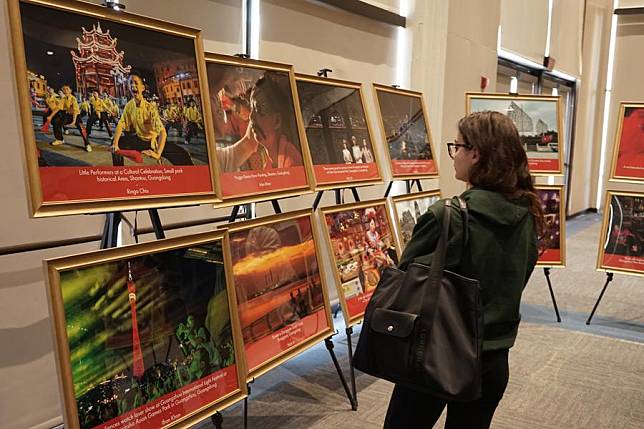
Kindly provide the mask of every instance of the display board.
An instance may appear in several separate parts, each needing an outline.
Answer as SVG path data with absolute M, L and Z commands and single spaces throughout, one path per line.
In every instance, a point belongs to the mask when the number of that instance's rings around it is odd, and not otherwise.
M 565 250 L 566 246 L 565 223 L 565 213 L 564 208 L 565 202 L 564 187 L 560 185 L 554 186 L 539 185 L 535 187 L 543 209 L 546 227 L 542 237 L 538 242 L 539 256 L 537 261 L 537 265 L 544 266 L 565 266 Z
M 249 380 L 261 375 L 333 334 L 333 328 L 327 291 L 320 273 L 318 242 L 312 221 L 311 210 L 272 216 L 232 225 L 230 229 L 230 248 L 233 277 L 247 363 Z
M 563 168 L 563 126 L 561 100 L 560 96 L 491 94 L 487 93 L 466 93 L 466 108 L 467 114 L 481 111 L 495 111 L 508 115 L 517 128 L 527 155 L 530 172 L 534 174 L 562 174 Z
M 644 103 L 620 103 L 619 124 L 617 129 L 614 147 L 610 180 L 614 181 L 635 182 L 639 182 L 644 181 Z
M 599 270 L 639 275 L 644 275 L 644 194 L 621 192 L 607 191 L 606 196 L 602 230 L 599 249 L 597 266 Z
M 216 138 L 216 151 L 219 170 L 218 193 L 225 200 L 243 203 L 300 194 L 310 189 L 306 168 L 308 152 L 302 150 L 303 134 L 292 66 L 207 53 L 206 64 L 210 102 L 208 108 L 214 127 Z
M 333 272 L 340 302 L 347 327 L 351 326 L 361 321 L 370 298 L 380 279 L 381 273 L 385 267 L 398 265 L 399 252 L 394 243 L 394 234 L 385 199 L 370 201 L 325 208 L 321 211 L 328 244 L 332 252 Z
M 411 238 L 414 228 L 418 221 L 418 218 L 427 212 L 429 207 L 439 200 L 441 196 L 440 190 L 431 190 L 427 191 L 396 196 L 391 198 L 392 206 L 397 234 L 397 243 L 401 253 L 404 249 Z
M 380 121 L 381 130 L 386 142 L 386 153 L 389 159 L 392 175 L 395 179 L 413 179 L 434 177 L 438 176 L 438 168 L 435 158 L 428 116 L 422 94 L 418 92 L 393 88 L 385 85 L 373 84 Z
M 216 201 L 210 140 L 204 130 L 202 119 L 204 68 L 200 34 L 197 30 L 87 3 L 68 0 L 9 0 L 10 14 L 32 216 L 46 216 L 204 203 Z
M 228 245 L 225 233 L 206 233 L 196 235 L 94 252 L 46 261 L 57 365 L 63 395 L 65 428 L 135 428 L 186 427 L 244 398 L 246 390 L 241 338 L 230 274 L 230 263 L 223 249 Z
M 305 130 L 306 142 L 311 158 L 313 186 L 316 190 L 342 187 L 346 187 L 348 183 L 366 185 L 382 182 L 377 152 L 374 148 L 370 122 L 366 113 L 362 85 L 358 83 L 305 75 L 296 75 L 299 100 Z

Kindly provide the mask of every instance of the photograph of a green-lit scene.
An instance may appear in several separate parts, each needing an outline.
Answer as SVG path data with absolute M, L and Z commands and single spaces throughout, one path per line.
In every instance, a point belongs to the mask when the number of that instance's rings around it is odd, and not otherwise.
M 177 419 L 200 409 L 237 388 L 237 372 L 221 242 L 184 248 L 61 271 L 60 282 L 74 391 L 80 428 L 118 428 L 131 421 L 137 422 L 137 427 L 166 427 L 170 417 Z

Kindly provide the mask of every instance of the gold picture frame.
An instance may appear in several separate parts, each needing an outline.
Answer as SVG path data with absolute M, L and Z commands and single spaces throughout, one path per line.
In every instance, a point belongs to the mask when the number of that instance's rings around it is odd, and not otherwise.
M 428 113 L 423 94 L 420 92 L 402 89 L 380 84 L 374 83 L 372 85 L 378 119 L 386 156 L 394 180 L 408 180 L 437 178 L 439 174 L 438 160 L 431 129 Z M 423 118 L 425 125 L 425 136 L 429 153 L 431 157 L 430 162 L 410 159 L 413 162 L 409 166 L 401 165 L 398 167 L 395 166 L 387 138 L 387 134 L 383 114 L 383 109 L 380 103 L 379 92 L 397 95 L 419 100 Z M 427 165 L 421 167 L 427 171 L 412 172 L 396 171 L 397 168 L 401 170 L 419 168 L 418 164 L 415 168 L 413 163 L 420 163 L 422 161 Z
M 644 112 L 644 103 L 630 102 L 621 102 L 620 106 L 618 124 L 615 135 L 610 174 L 609 181 L 613 182 L 634 183 L 642 183 L 644 180 L 644 174 L 642 177 L 632 176 L 617 173 L 620 149 L 622 142 L 622 136 L 624 124 L 626 117 L 626 109 L 640 109 Z M 644 172 L 644 165 L 639 166 L 635 165 L 636 168 Z M 642 153 L 644 154 L 644 148 L 641 148 Z M 644 159 L 644 155 L 640 155 L 642 159 Z
M 634 235 L 632 232 L 628 233 L 623 231 L 623 227 L 628 230 L 629 226 L 623 224 L 624 219 L 623 208 L 620 207 L 620 213 L 613 216 L 620 216 L 615 220 L 621 224 L 614 240 L 609 236 L 609 225 L 612 221 L 611 211 L 613 197 L 622 197 L 635 199 L 639 199 L 638 203 L 644 207 L 644 193 L 613 191 L 607 189 L 604 202 L 604 213 L 601 232 L 599 239 L 598 254 L 597 263 L 596 267 L 598 271 L 613 272 L 641 277 L 644 277 L 644 270 L 635 268 L 637 266 L 641 267 L 644 262 L 644 256 L 631 255 L 632 247 L 628 242 L 629 237 Z M 616 250 L 620 249 L 620 253 L 607 253 L 605 248 L 610 245 Z M 607 257 L 616 258 L 612 265 L 605 262 Z M 634 242 L 639 249 L 637 253 L 641 252 L 642 242 Z M 613 227 L 618 225 L 611 225 L 610 235 L 613 235 Z M 632 212 L 629 221 L 632 222 Z M 615 262 L 619 263 L 623 266 L 616 265 Z M 630 203 L 635 205 L 635 200 Z M 625 250 L 630 246 L 631 250 Z M 638 207 L 638 212 L 642 209 Z
M 371 150 L 375 165 L 375 171 L 370 171 L 367 177 L 363 178 L 355 177 L 356 172 L 348 173 L 343 176 L 339 176 L 336 180 L 319 180 L 316 174 L 316 164 L 314 164 L 310 143 L 307 124 L 302 123 L 306 131 L 304 132 L 305 142 L 305 149 L 308 153 L 308 157 L 311 161 L 307 166 L 310 170 L 311 183 L 314 191 L 326 190 L 346 187 L 347 183 L 351 183 L 354 186 L 364 186 L 383 183 L 381 161 L 379 154 L 375 147 L 375 142 L 373 137 L 373 133 L 364 95 L 363 86 L 361 83 L 343 80 L 300 74 L 296 73 L 295 77 L 298 88 L 300 116 L 303 117 L 303 110 L 301 95 L 300 84 L 306 84 L 323 85 L 329 87 L 335 87 L 353 90 L 358 92 L 360 101 L 360 106 L 364 114 L 366 136 L 370 142 Z M 352 125 L 348 128 L 344 127 L 347 137 L 350 133 L 349 130 L 354 130 Z M 335 164 L 346 168 L 346 164 L 342 163 Z M 348 164 L 354 166 L 359 167 L 364 164 Z M 337 128 L 327 127 L 329 130 Z
M 299 324 L 304 325 L 306 317 L 298 316 L 297 321 L 285 325 L 250 344 L 257 347 L 262 339 L 268 339 L 262 345 L 274 347 L 275 353 L 264 353 L 268 357 L 253 365 L 249 363 L 250 352 L 245 349 L 246 365 L 248 369 L 247 379 L 250 381 L 261 376 L 333 335 L 335 331 L 332 318 L 327 286 L 322 270 L 321 255 L 319 246 L 320 238 L 311 210 L 299 210 L 293 212 L 264 217 L 264 218 L 239 222 L 219 227 L 227 229 L 232 243 L 237 233 L 255 230 L 260 237 L 263 232 L 260 228 L 271 228 L 274 232 L 273 226 L 287 222 L 295 222 L 301 219 L 307 219 L 311 229 L 311 237 L 314 247 L 314 256 L 317 263 L 317 271 L 320 281 L 319 285 L 322 295 L 322 308 L 305 315 L 310 317 L 322 311 L 326 325 L 301 341 L 291 345 L 287 344 L 282 350 L 277 351 L 278 346 L 281 346 L 282 339 L 274 339 L 278 332 L 285 335 L 286 339 L 290 340 L 293 333 L 297 333 L 297 329 L 292 328 Z M 233 268 L 231 272 L 240 314 L 239 319 L 242 320 L 239 288 L 235 281 L 235 259 L 232 253 L 229 257 Z M 292 288 L 290 292 L 290 300 L 294 301 L 294 295 L 299 296 L 300 288 L 298 284 L 298 293 L 294 294 Z M 268 321 L 268 316 L 277 309 L 273 309 L 264 316 Z M 233 253 L 233 243 L 227 251 Z M 245 348 L 248 344 L 242 339 Z M 269 302 L 274 303 L 277 296 Z M 258 246 L 261 240 L 257 238 Z M 263 303 L 257 303 L 258 308 Z M 252 330 L 252 323 L 248 326 Z M 317 319 L 322 315 L 318 314 Z M 270 340 L 274 340 L 271 344 Z
M 554 267 L 565 268 L 566 264 L 566 253 L 565 202 L 565 189 L 563 185 L 534 185 L 540 198 L 541 198 L 539 191 L 547 192 L 550 191 L 556 191 L 559 196 L 559 200 L 557 212 L 558 217 L 559 225 L 558 231 L 559 233 L 559 252 L 548 252 L 548 250 L 555 250 L 553 249 L 545 249 L 540 254 L 536 264 L 537 266 L 546 267 Z M 545 213 L 546 220 L 548 223 L 552 213 Z
M 173 40 L 189 40 L 194 49 L 195 72 L 199 75 L 194 80 L 199 86 L 199 95 L 193 95 L 191 99 L 200 100 L 203 112 L 207 103 L 205 93 L 206 84 L 204 56 L 200 30 L 104 7 L 86 2 L 71 0 L 9 0 L 9 13 L 22 131 L 31 217 L 39 217 L 156 208 L 191 205 L 217 202 L 216 188 L 217 166 L 215 160 L 214 142 L 210 142 L 206 131 L 205 138 L 207 161 L 205 165 L 194 165 L 185 164 L 188 168 L 171 169 L 144 165 L 136 170 L 149 172 L 136 175 L 135 186 L 128 183 L 109 183 L 110 187 L 101 186 L 100 192 L 96 192 L 97 175 L 106 174 L 118 169 L 125 177 L 125 167 L 95 167 L 90 163 L 88 168 L 78 166 L 74 157 L 82 156 L 77 154 L 62 165 L 72 162 L 72 171 L 44 170 L 39 164 L 43 152 L 38 149 L 32 105 L 32 90 L 28 81 L 27 59 L 33 55 L 27 51 L 23 34 L 23 21 L 21 15 L 21 7 L 43 7 L 48 13 L 69 14 L 70 18 L 85 18 L 98 21 L 98 31 L 102 31 L 99 24 L 125 26 L 141 32 L 155 32 Z M 83 133 L 83 126 L 76 124 L 85 143 L 85 150 L 89 144 L 89 132 Z M 39 86 L 48 87 L 44 77 L 30 72 Z M 108 157 L 102 148 L 91 156 Z M 165 144 L 164 154 L 170 145 L 177 145 L 168 139 Z M 80 171 L 87 168 L 96 169 L 97 173 Z M 208 167 L 209 179 L 205 179 L 204 166 Z M 171 180 L 159 179 L 166 173 L 171 176 Z M 192 50 L 186 54 L 187 61 L 192 58 Z M 48 180 L 41 177 L 43 171 L 47 171 Z M 58 146 L 72 151 L 74 146 Z M 45 126 L 46 112 L 43 112 L 43 130 Z M 44 141 L 43 148 L 52 149 Z M 173 165 L 185 166 L 178 161 Z M 92 182 L 92 186 L 84 183 L 88 180 Z M 185 191 L 186 187 L 193 187 L 191 191 Z M 176 150 L 187 152 L 182 147 Z M 151 173 L 155 179 L 148 178 Z M 118 85 L 114 83 L 115 92 Z M 86 152 L 79 149 L 78 153 Z
M 472 110 L 472 101 L 483 100 L 489 104 L 496 101 L 503 102 L 525 102 L 556 103 L 556 108 L 555 119 L 557 126 L 557 160 L 555 161 L 549 158 L 540 158 L 552 152 L 553 142 L 550 141 L 543 143 L 544 139 L 553 139 L 551 134 L 545 135 L 551 130 L 546 130 L 542 133 L 541 142 L 532 143 L 535 147 L 535 151 L 528 150 L 528 142 L 525 142 L 525 148 L 527 154 L 530 173 L 539 176 L 559 176 L 563 175 L 564 151 L 563 140 L 564 134 L 562 100 L 561 96 L 541 95 L 521 95 L 493 93 L 465 92 L 465 110 L 468 115 L 474 111 L 485 110 L 493 110 L 505 114 L 506 109 L 502 110 L 500 105 L 493 108 L 486 106 L 481 109 Z M 532 118 L 524 112 L 524 108 L 518 106 L 521 112 L 529 118 L 532 131 Z M 538 151 L 541 144 L 545 144 L 547 149 L 551 152 Z M 529 155 L 533 152 L 546 154 L 539 157 Z M 539 118 L 538 125 L 539 121 L 548 126 L 547 123 Z
M 401 254 L 404 250 L 406 243 L 403 236 L 402 226 L 399 211 L 397 205 L 402 202 L 413 201 L 421 199 L 437 197 L 437 201 L 442 198 L 440 189 L 433 189 L 430 190 L 414 193 L 395 196 L 390 199 L 391 210 L 393 213 L 394 224 L 396 232 L 397 246 Z M 418 219 L 416 217 L 414 224 L 415 225 Z
M 287 97 L 291 96 L 292 103 L 284 107 L 293 109 L 295 130 L 294 135 L 299 139 L 299 152 L 302 158 L 302 171 L 288 173 L 296 176 L 303 183 L 293 186 L 282 185 L 273 189 L 269 181 L 278 179 L 262 177 L 255 181 L 264 180 L 252 190 L 237 192 L 227 195 L 227 191 L 223 189 L 228 182 L 236 188 L 240 188 L 242 181 L 253 181 L 252 173 L 246 172 L 259 172 L 263 170 L 227 171 L 218 164 L 218 180 L 215 181 L 217 195 L 222 198 L 215 206 L 223 206 L 244 204 L 278 198 L 285 198 L 305 194 L 311 192 L 311 181 L 310 172 L 306 167 L 310 162 L 309 154 L 305 149 L 305 134 L 303 130 L 301 115 L 298 103 L 297 89 L 292 65 L 249 59 L 206 52 L 205 57 L 206 78 L 208 82 L 207 90 L 210 102 L 206 105 L 205 114 L 207 118 L 208 128 L 212 130 L 213 140 L 218 136 L 217 125 L 213 119 L 214 104 L 219 103 L 218 99 L 219 89 L 212 88 L 213 77 L 207 73 L 211 66 L 237 67 L 236 71 L 254 71 L 284 73 L 288 75 L 288 81 L 289 89 L 288 94 L 282 94 Z M 217 155 L 218 163 L 225 158 L 219 153 L 223 149 L 219 149 L 215 142 L 215 151 Z M 280 180 L 285 184 L 294 179 L 289 176 Z M 278 167 L 273 170 L 287 171 L 288 167 Z M 230 177 L 222 177 L 222 174 L 234 175 Z M 276 174 L 272 176 L 280 178 L 282 174 Z M 260 190 L 264 186 L 267 190 Z M 233 177 L 236 172 L 238 177 Z M 295 166 L 291 169 L 301 166 Z
M 326 216 L 333 215 L 342 212 L 380 207 L 385 220 L 388 222 L 391 246 L 395 244 L 395 232 L 393 228 L 392 221 L 386 199 L 378 199 L 369 201 L 359 202 L 323 208 L 320 211 L 319 220 L 321 227 L 325 232 L 325 239 L 331 254 L 329 255 L 333 264 L 333 274 L 344 319 L 347 327 L 350 327 L 361 322 L 364 317 L 364 310 L 373 291 L 377 282 L 375 280 L 371 282 L 373 285 L 370 291 L 363 291 L 357 294 L 352 298 L 353 302 L 349 304 L 342 285 L 359 279 L 359 275 L 344 283 L 338 270 L 338 262 L 335 255 L 333 242 L 330 236 Z M 390 266 L 395 266 L 400 257 L 400 249 L 395 246 L 395 252 L 396 260 L 394 261 L 386 254 L 386 258 L 392 260 L 386 264 Z M 356 271 L 360 271 L 363 263 L 357 262 Z M 368 251 L 366 249 L 357 253 L 359 258 Z M 353 307 L 359 311 L 351 311 L 350 307 Z M 377 273 L 377 267 L 373 266 L 371 272 L 375 269 Z M 362 284 L 356 286 L 363 290 Z M 384 249 L 378 249 L 384 253 Z M 377 277 L 379 278 L 380 274 L 379 271 Z M 390 246 L 386 251 L 390 250 Z
M 79 403 L 75 395 L 75 384 L 72 370 L 70 345 L 68 331 L 76 329 L 67 317 L 61 280 L 61 274 L 71 270 L 88 269 L 98 269 L 101 264 L 118 263 L 170 251 L 185 249 L 189 250 L 199 246 L 204 246 L 219 242 L 222 248 L 221 252 L 225 273 L 227 302 L 237 376 L 230 379 L 237 383 L 233 388 L 215 401 L 204 404 L 193 404 L 196 408 L 182 416 L 171 416 L 161 422 L 149 422 L 154 427 L 187 428 L 209 416 L 245 398 L 247 394 L 243 349 L 232 284 L 230 260 L 225 249 L 228 245 L 228 236 L 225 232 L 210 232 L 91 252 L 43 261 L 44 265 L 50 311 L 52 316 L 52 329 L 59 384 L 64 405 L 63 410 L 65 426 L 72 429 L 81 427 L 79 420 Z M 221 374 L 227 367 L 182 386 L 167 394 L 143 404 L 115 417 L 121 419 L 145 407 L 155 407 L 160 411 L 168 411 L 159 403 L 163 398 L 177 394 L 188 387 Z M 130 305 L 136 301 L 136 294 L 128 286 Z M 217 387 L 217 382 L 210 379 L 210 386 Z M 160 418 L 155 409 L 154 416 L 148 418 Z M 169 411 L 172 414 L 178 412 L 171 407 Z M 226 387 L 226 382 L 231 380 L 225 379 L 222 384 Z M 168 343 L 172 344 L 172 336 Z M 133 356 L 133 371 L 135 365 Z

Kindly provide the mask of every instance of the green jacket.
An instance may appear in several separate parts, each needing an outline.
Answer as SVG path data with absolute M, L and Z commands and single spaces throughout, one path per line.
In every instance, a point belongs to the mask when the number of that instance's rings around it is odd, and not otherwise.
M 528 210 L 528 201 L 509 201 L 499 193 L 473 188 L 464 192 L 461 196 L 466 201 L 469 211 L 469 247 L 463 252 L 462 231 L 462 218 L 459 208 L 452 211 L 446 262 L 446 268 L 459 274 L 479 280 L 484 314 L 484 337 L 483 350 L 507 349 L 513 346 L 517 334 L 520 317 L 519 309 L 522 292 L 534 268 L 538 257 L 537 240 L 533 219 Z M 419 218 L 412 235 L 401 257 L 400 268 L 405 270 L 412 261 L 431 266 L 432 255 L 438 243 L 445 201 L 441 200 L 430 207 L 427 212 Z M 453 206 L 458 207 L 457 199 L 453 198 Z

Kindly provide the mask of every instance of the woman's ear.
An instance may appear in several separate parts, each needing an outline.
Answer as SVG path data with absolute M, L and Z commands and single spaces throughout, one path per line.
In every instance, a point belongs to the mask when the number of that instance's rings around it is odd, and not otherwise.
M 471 154 L 472 164 L 476 164 L 480 158 L 480 154 L 478 148 L 472 148 L 470 152 Z

